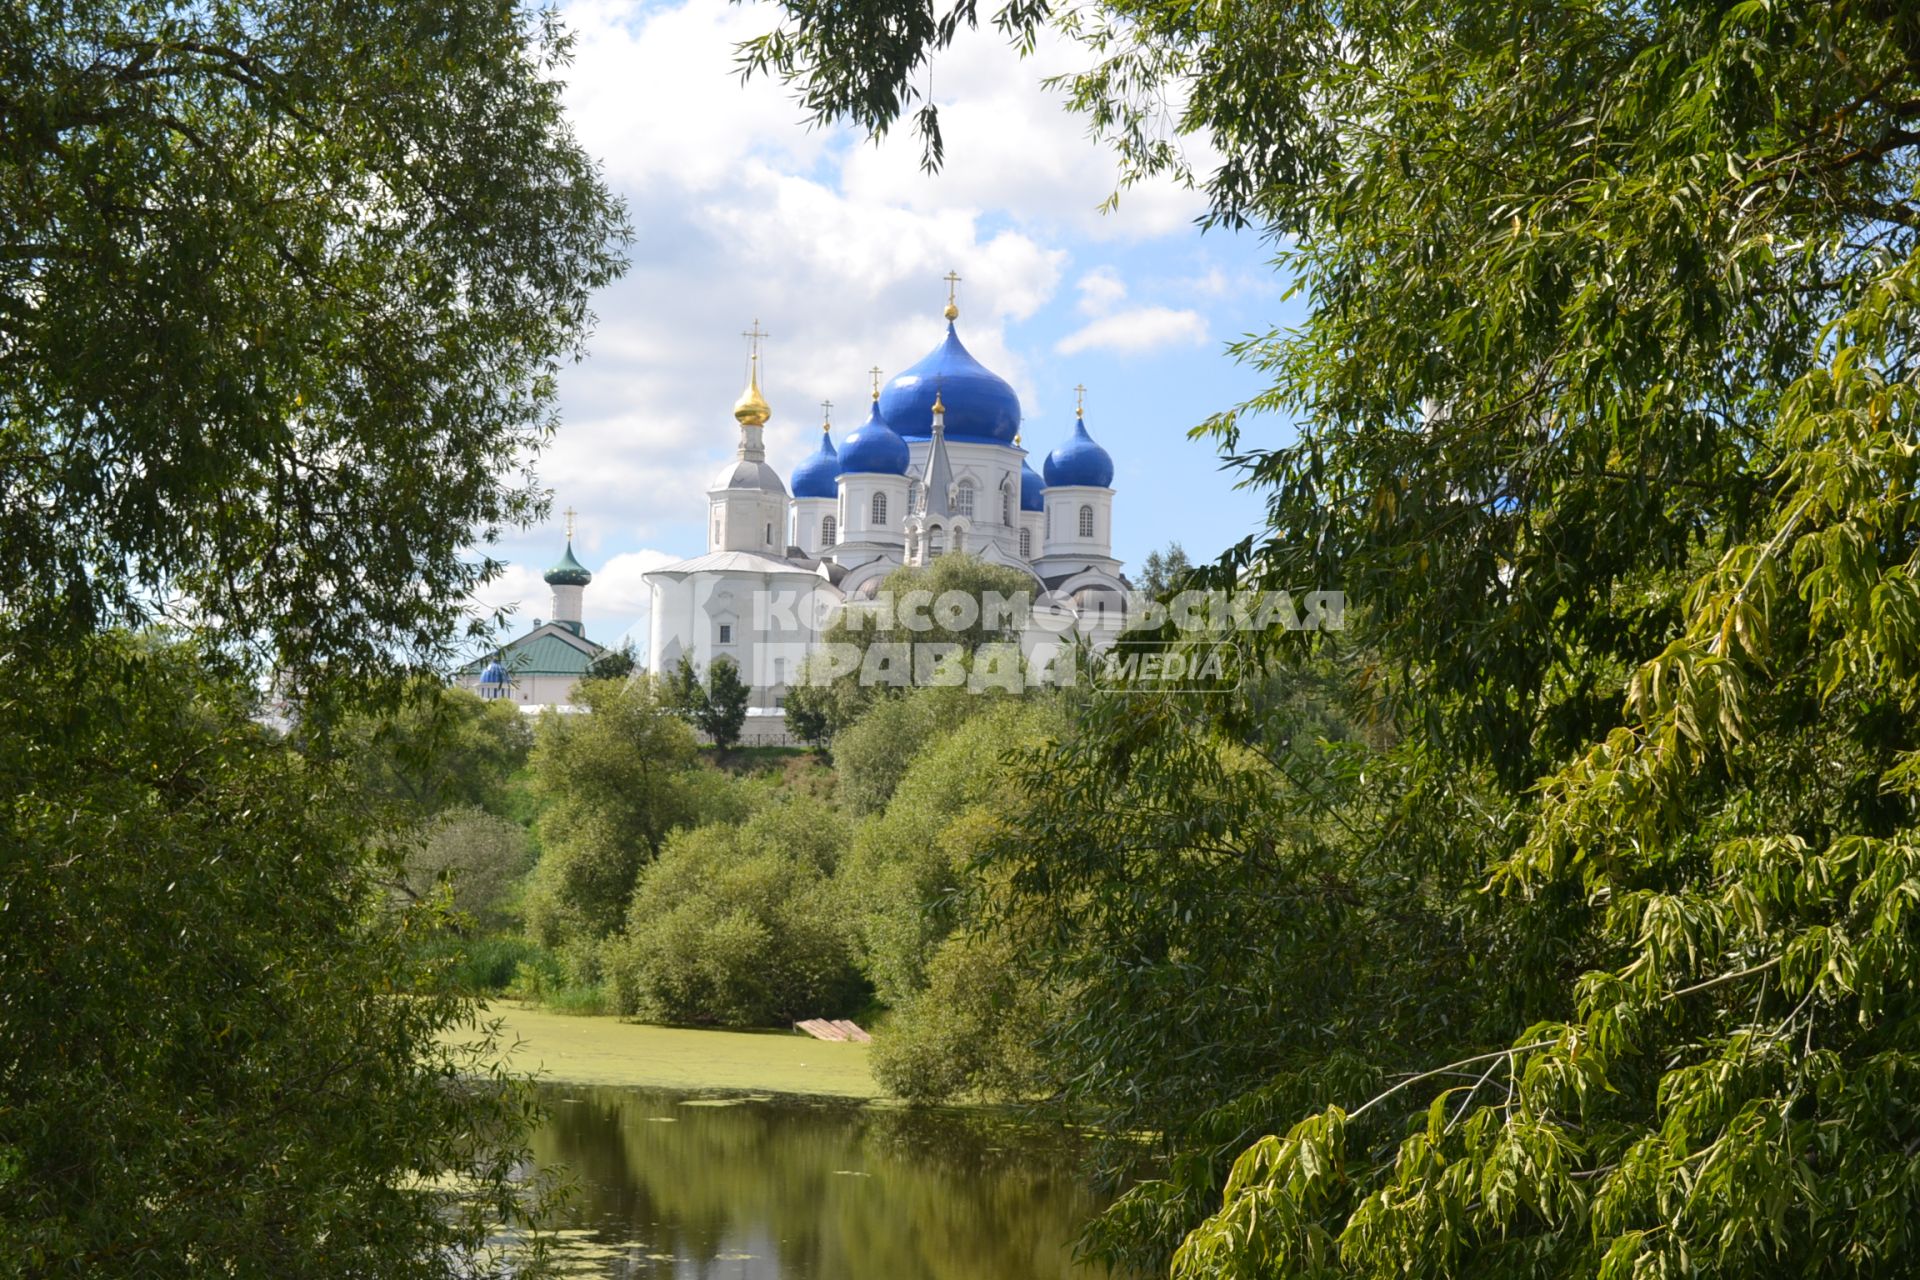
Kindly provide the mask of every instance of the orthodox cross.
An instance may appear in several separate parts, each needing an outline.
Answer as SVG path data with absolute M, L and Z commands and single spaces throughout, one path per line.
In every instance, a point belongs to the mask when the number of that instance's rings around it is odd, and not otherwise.
M 1076 392 L 1076 416 L 1083 416 L 1084 408 L 1084 397 L 1086 390 L 1085 384 L 1078 384 L 1074 389 Z
M 750 361 L 753 372 L 757 372 L 757 364 L 761 341 L 771 335 L 760 328 L 757 318 L 755 318 L 750 329 L 742 332 L 742 336 L 749 339 L 750 347 Z
M 880 395 L 880 382 L 883 370 L 878 366 L 874 366 L 869 370 L 872 381 L 872 398 L 877 401 Z
M 574 536 L 576 511 L 570 507 L 564 511 L 565 520 L 566 538 L 569 544 Z
M 949 298 L 944 314 L 950 321 L 958 316 L 956 296 L 956 288 L 961 279 L 956 272 L 950 270 L 944 278 L 949 286 Z

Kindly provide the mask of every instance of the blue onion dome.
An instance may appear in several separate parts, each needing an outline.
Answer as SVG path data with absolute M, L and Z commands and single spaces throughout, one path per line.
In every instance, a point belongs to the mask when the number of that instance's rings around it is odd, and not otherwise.
M 1044 461 L 1044 476 L 1046 487 L 1077 486 L 1110 488 L 1114 472 L 1111 456 L 1089 436 L 1086 430 L 1083 417 L 1077 414 L 1074 432 L 1067 440 L 1053 450 Z
M 1024 456 L 1021 461 L 1020 510 L 1024 512 L 1044 512 L 1044 482 L 1041 476 L 1033 470 Z M 1015 443 L 1019 443 L 1017 435 Z
M 951 322 L 944 341 L 927 356 L 889 382 L 880 397 L 880 411 L 899 434 L 910 439 L 930 438 L 932 405 L 937 395 L 943 399 L 945 411 L 945 435 L 948 440 L 1011 444 L 1021 422 L 1021 405 L 1011 385 L 976 361 L 959 340 Z
M 795 499 L 837 497 L 836 480 L 841 468 L 829 430 L 823 426 L 818 448 L 792 471 L 790 489 Z
M 591 582 L 592 575 L 573 555 L 570 539 L 561 560 L 545 573 L 544 580 L 551 585 L 572 585 L 584 587 Z
M 910 461 L 909 449 L 905 441 L 889 424 L 883 413 L 880 399 L 876 398 L 868 420 L 847 436 L 838 456 L 839 474 L 866 473 L 905 475 Z
M 501 663 L 497 659 L 490 662 L 483 671 L 479 679 L 480 684 L 491 686 L 507 684 L 507 672 Z

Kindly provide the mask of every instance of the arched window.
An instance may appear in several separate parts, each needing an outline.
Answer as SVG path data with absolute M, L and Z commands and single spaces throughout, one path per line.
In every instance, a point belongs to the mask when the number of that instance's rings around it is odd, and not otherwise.
M 773 545 L 772 526 L 772 522 L 767 522 L 765 536 L 767 546 L 771 547 Z
M 921 498 L 921 487 L 917 479 L 909 481 L 907 500 L 908 506 L 908 514 L 923 513 Z
M 1004 485 L 1001 490 L 1001 512 L 1002 524 L 1011 526 L 1013 522 L 1011 493 Z
M 957 514 L 971 519 L 975 515 L 974 489 L 971 481 L 962 480 L 959 484 L 955 497 L 955 509 Z
M 838 530 L 836 517 L 829 515 L 822 519 L 821 534 L 821 547 L 831 547 L 837 545 L 837 536 Z
M 1091 505 L 1082 505 L 1079 511 L 1078 528 L 1080 538 L 1092 538 L 1094 534 L 1094 514 Z
M 943 544 L 942 531 L 937 525 L 927 530 L 927 559 L 935 558 L 942 554 L 944 548 Z
M 887 508 L 886 493 L 877 491 L 872 497 L 871 506 L 871 522 L 874 527 L 884 527 L 887 519 Z
M 1019 535 L 1019 554 L 1024 559 L 1030 559 L 1032 555 L 1032 531 L 1028 528 L 1021 528 Z

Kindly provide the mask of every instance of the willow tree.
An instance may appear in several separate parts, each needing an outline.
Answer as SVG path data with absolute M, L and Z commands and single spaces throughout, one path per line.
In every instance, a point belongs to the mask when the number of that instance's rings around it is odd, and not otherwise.
M 1018 42 L 1052 19 L 1083 41 L 1089 63 L 1063 87 L 1119 150 L 1126 176 L 1173 170 L 1205 186 L 1214 223 L 1257 228 L 1308 301 L 1307 322 L 1238 347 L 1274 385 L 1202 427 L 1266 493 L 1270 518 L 1214 571 L 1272 587 L 1342 586 L 1363 613 L 1370 687 L 1435 771 L 1485 775 L 1491 790 L 1472 894 L 1536 943 L 1508 957 L 1511 1009 L 1546 1009 L 1297 1113 L 1250 1147 L 1173 1264 L 1178 1275 L 1907 1274 L 1915 1265 L 1920 1080 L 1916 680 L 1920 662 L 1912 347 L 1920 282 L 1920 12 L 1894 2 L 1437 4 L 1112 1 L 1051 14 L 1042 0 L 991 15 Z M 937 112 L 917 98 L 921 68 L 978 16 L 974 5 L 788 2 L 783 26 L 743 52 L 749 66 L 787 76 L 815 113 L 883 128 L 911 110 L 938 160 Z M 1208 142 L 1214 168 L 1184 169 L 1184 136 Z M 1295 438 L 1267 439 L 1262 411 L 1294 417 Z
M 328 754 L 341 715 L 428 669 L 460 640 L 472 588 L 498 569 L 484 547 L 543 503 L 525 464 L 555 424 L 554 375 L 583 349 L 590 293 L 620 270 L 624 217 L 565 124 L 560 97 L 568 42 L 551 17 L 493 3 L 281 5 L 250 0 L 72 0 L 0 11 L 0 918 L 0 1270 L 39 1275 L 449 1275 L 485 1267 L 489 1217 L 516 1213 L 527 1098 L 440 1041 L 474 1012 L 407 958 L 418 914 L 390 915 L 379 869 L 395 858 L 351 774 Z M 252 720 L 268 685 L 294 697 L 301 735 L 281 737 Z

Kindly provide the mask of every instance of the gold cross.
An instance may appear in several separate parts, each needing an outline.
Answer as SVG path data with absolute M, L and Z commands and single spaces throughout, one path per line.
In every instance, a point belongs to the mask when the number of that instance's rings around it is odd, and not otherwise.
M 771 335 L 761 329 L 757 318 L 755 318 L 750 329 L 742 332 L 741 336 L 746 337 L 750 340 L 750 358 L 756 365 L 761 341 Z
M 944 278 L 949 285 L 949 299 L 944 311 L 945 317 L 950 320 L 957 318 L 958 312 L 956 297 L 956 288 L 961 279 L 956 272 L 951 270 Z
M 574 535 L 576 511 L 570 507 L 564 511 L 566 523 L 566 537 L 569 544 Z
M 1074 388 L 1076 392 L 1076 416 L 1082 416 L 1084 411 L 1084 397 L 1086 390 L 1085 384 L 1079 384 Z
M 872 398 L 877 401 L 880 395 L 880 382 L 883 370 L 878 366 L 874 366 L 869 370 L 872 381 Z

